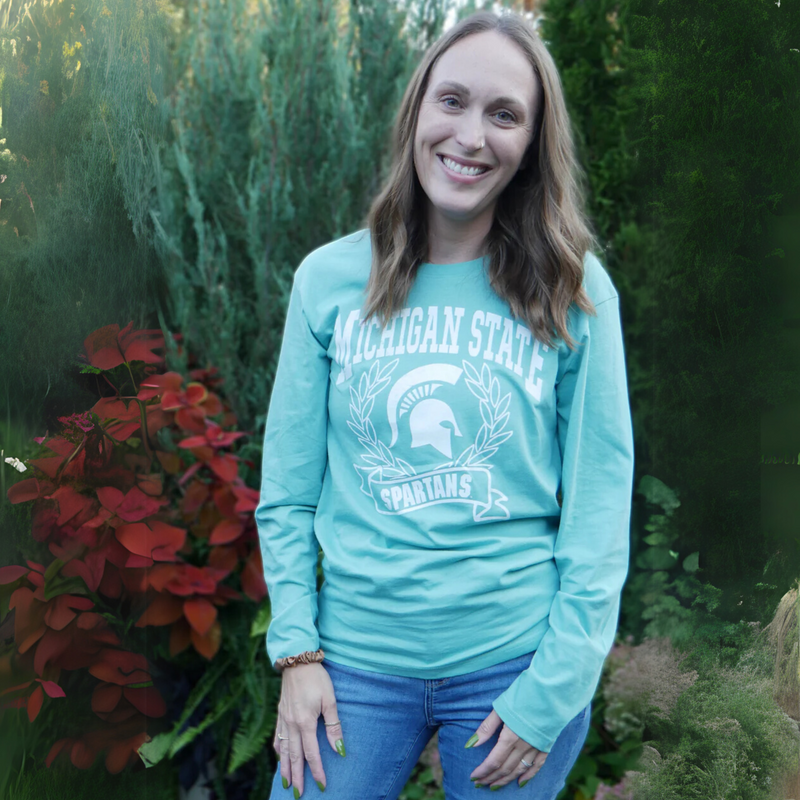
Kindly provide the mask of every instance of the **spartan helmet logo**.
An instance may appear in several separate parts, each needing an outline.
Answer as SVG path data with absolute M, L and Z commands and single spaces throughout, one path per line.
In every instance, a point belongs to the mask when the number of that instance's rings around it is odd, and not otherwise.
M 398 380 L 392 388 L 387 401 L 387 413 L 392 434 L 390 446 L 394 446 L 398 438 L 398 420 L 408 412 L 413 448 L 429 445 L 448 458 L 452 458 L 451 435 L 461 436 L 453 411 L 447 403 L 432 397 L 435 391 L 445 383 L 453 385 L 457 382 L 462 372 L 461 368 L 446 364 L 430 364 L 412 370 Z M 446 426 L 442 423 L 450 423 L 452 429 Z

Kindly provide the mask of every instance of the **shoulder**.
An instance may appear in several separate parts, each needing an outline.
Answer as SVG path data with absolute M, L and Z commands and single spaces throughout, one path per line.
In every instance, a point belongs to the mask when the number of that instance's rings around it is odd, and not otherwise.
M 584 256 L 583 264 L 584 270 L 583 286 L 590 299 L 595 306 L 607 300 L 618 297 L 618 293 L 605 267 L 594 253 L 587 251 Z
M 371 266 L 371 249 L 369 229 L 363 229 L 342 237 L 313 250 L 304 258 L 295 272 L 293 292 L 297 297 L 307 321 L 316 338 L 326 347 L 333 333 L 336 320 L 341 313 L 348 314 L 363 303 Z
M 300 292 L 306 305 L 315 306 L 325 298 L 356 288 L 363 288 L 368 280 L 371 264 L 370 229 L 362 229 L 321 246 L 311 252 L 304 258 L 295 272 L 294 281 L 296 287 Z

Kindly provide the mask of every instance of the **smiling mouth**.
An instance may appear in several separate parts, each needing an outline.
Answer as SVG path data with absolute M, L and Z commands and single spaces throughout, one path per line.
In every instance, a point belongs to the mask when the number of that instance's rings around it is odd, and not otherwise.
M 467 177 L 476 177 L 490 171 L 491 167 L 467 167 L 458 163 L 447 157 L 437 154 L 437 157 L 450 172 Z

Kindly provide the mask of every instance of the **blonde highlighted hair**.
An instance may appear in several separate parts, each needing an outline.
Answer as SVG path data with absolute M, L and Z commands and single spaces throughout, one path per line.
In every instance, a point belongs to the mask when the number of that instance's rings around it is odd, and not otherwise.
M 539 342 L 552 346 L 554 332 L 573 350 L 575 345 L 567 331 L 567 312 L 572 301 L 590 315 L 596 311 L 582 287 L 584 253 L 601 249 L 585 212 L 584 176 L 576 157 L 572 129 L 556 64 L 536 32 L 522 16 L 511 12 L 500 15 L 483 11 L 468 16 L 446 32 L 428 49 L 412 76 L 396 116 L 393 134 L 393 160 L 388 178 L 365 218 L 371 236 L 372 262 L 365 306 L 366 319 L 376 315 L 385 325 L 395 311 L 404 305 L 419 265 L 428 259 L 427 214 L 419 212 L 428 206 L 414 166 L 413 151 L 418 113 L 432 70 L 442 54 L 457 41 L 484 31 L 497 31 L 518 45 L 530 62 L 541 90 L 533 135 L 518 172 L 498 198 L 493 223 L 486 242 L 491 286 L 508 303 L 512 314 L 525 322 Z

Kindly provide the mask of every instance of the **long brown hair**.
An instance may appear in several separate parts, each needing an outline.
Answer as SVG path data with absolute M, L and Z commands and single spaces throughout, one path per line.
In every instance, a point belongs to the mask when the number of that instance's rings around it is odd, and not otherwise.
M 601 249 L 585 212 L 584 174 L 576 158 L 571 125 L 556 64 L 536 32 L 524 18 L 512 12 L 499 15 L 481 10 L 454 25 L 428 49 L 409 82 L 396 117 L 393 133 L 393 160 L 388 178 L 365 218 L 371 235 L 372 261 L 365 306 L 367 320 L 377 313 L 384 325 L 407 298 L 419 265 L 428 259 L 427 215 L 419 211 L 427 207 L 425 194 L 419 182 L 413 160 L 413 147 L 419 110 L 432 69 L 442 54 L 457 41 L 484 31 L 497 31 L 515 42 L 528 57 L 542 91 L 532 139 L 519 170 L 498 198 L 492 227 L 487 238 L 490 283 L 497 294 L 508 302 L 513 316 L 524 321 L 538 340 L 552 347 L 554 330 L 572 350 L 575 344 L 567 331 L 567 312 L 572 301 L 589 314 L 597 313 L 582 287 L 584 253 Z

